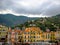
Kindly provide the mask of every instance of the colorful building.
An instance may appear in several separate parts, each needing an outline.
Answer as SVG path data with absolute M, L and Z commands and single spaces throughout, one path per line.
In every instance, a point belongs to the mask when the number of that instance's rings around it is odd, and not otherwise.
M 31 26 L 24 29 L 25 30 L 15 29 L 17 28 L 14 29 L 8 28 L 4 26 L 0 25 L 0 41 L 11 42 L 21 42 L 26 43 L 39 42 L 46 41 L 44 42 L 53 41 L 60 41 L 60 30 L 58 31 L 51 31 L 48 29 L 47 28 L 45 32 L 40 29 L 40 28 L 35 26 L 34 24 L 33 26 L 29 25 Z
M 21 42 L 20 39 L 22 38 L 20 38 L 22 35 L 21 30 L 13 29 L 12 31 L 11 27 L 8 32 L 8 42 L 14 42 L 12 43 L 17 42 Z

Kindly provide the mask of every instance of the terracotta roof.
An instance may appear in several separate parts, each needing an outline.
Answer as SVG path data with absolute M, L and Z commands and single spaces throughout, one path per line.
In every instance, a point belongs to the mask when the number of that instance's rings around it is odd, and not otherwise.
M 25 32 L 29 32 L 30 30 L 31 29 L 27 28 L 26 27 Z
M 25 31 L 25 32 L 34 31 L 41 31 L 39 27 L 28 27 L 30 28 L 26 28 Z

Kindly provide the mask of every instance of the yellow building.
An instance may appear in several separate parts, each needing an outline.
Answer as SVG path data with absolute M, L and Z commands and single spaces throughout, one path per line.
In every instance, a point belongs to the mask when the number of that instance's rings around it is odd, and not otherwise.
M 35 27 L 35 26 L 29 27 L 24 30 L 22 34 L 22 39 L 23 39 L 23 42 L 40 42 L 40 41 L 53 41 L 56 40 L 56 35 L 55 34 L 58 34 L 55 32 L 54 31 L 46 31 L 46 32 L 44 32 L 39 27 Z M 60 34 L 59 34 L 60 35 Z M 59 37 L 60 37 L 60 36 Z
M 29 27 L 24 30 L 23 33 L 23 42 L 40 42 L 42 39 L 43 41 L 42 36 L 42 29 L 41 31 L 39 27 L 36 27 L 32 26 L 34 27 Z
M 43 33 L 44 35 L 44 39 L 43 37 L 44 41 L 51 41 L 55 40 L 55 32 L 51 31 L 52 32 L 45 32 Z
M 8 28 L 5 26 L 0 25 L 0 41 L 2 42 L 6 41 L 5 42 L 7 41 L 8 32 Z
M 60 41 L 60 31 L 56 31 L 55 33 L 55 37 L 57 41 Z

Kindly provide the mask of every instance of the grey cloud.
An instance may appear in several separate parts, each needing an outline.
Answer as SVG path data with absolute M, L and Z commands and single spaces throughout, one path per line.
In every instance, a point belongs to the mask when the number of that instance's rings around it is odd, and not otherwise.
M 48 16 L 52 15 L 50 16 L 57 14 L 59 14 L 60 13 L 60 9 L 58 8 L 60 8 L 60 4 L 58 5 L 53 4 L 53 2 L 50 1 L 46 2 L 42 3 L 44 4 L 38 5 L 39 6 L 32 8 L 34 7 L 28 8 L 30 7 L 25 7 L 21 5 L 19 5 L 15 3 L 17 1 L 15 0 L 0 0 L 0 11 L 3 10 L 10 9 L 16 13 L 21 14 L 29 14 L 38 15 L 43 14 Z M 49 8 L 46 8 L 51 4 L 52 4 Z M 59 2 L 60 0 L 55 0 Z
M 16 13 L 20 13 L 29 14 L 37 15 L 36 14 L 38 15 L 41 14 L 50 3 L 44 3 L 40 6 L 39 4 L 39 6 L 34 8 L 30 8 L 28 9 L 20 5 L 20 7 L 18 7 L 18 6 L 13 9 Z
M 45 15 L 49 15 L 50 16 L 60 14 L 60 5 L 53 5 L 47 9 L 43 14 Z

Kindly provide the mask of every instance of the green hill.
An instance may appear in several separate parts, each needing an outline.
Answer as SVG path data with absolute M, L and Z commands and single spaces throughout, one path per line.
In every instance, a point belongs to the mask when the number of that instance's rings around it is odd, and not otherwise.
M 31 18 L 24 16 L 16 16 L 12 14 L 0 14 L 0 24 L 8 26 L 14 26 L 19 24 L 23 24 L 25 22 L 29 20 L 34 20 L 38 18 Z
M 44 31 L 46 31 L 47 28 L 51 30 L 49 31 L 56 31 L 58 27 L 59 29 L 60 27 L 60 14 L 58 15 L 50 17 L 40 18 L 39 18 L 33 21 L 29 21 L 24 23 L 25 24 L 21 24 L 14 27 L 20 27 L 22 30 L 22 27 L 30 27 L 30 24 L 34 25 L 32 24 L 34 24 L 39 27 Z

